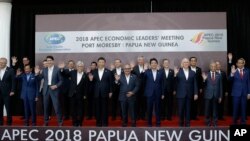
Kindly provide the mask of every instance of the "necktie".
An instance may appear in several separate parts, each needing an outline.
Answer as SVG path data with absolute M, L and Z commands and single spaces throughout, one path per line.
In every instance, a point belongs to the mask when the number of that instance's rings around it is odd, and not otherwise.
M 214 82 L 215 78 L 215 72 L 212 72 L 212 79 Z
M 27 74 L 27 81 L 29 81 L 30 75 L 31 74 Z
M 244 70 L 240 69 L 240 76 L 242 80 L 243 78 L 243 71 Z

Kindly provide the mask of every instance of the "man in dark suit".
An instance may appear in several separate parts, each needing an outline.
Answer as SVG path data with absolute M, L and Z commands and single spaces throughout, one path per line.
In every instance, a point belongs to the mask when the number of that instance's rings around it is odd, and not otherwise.
M 155 107 L 156 122 L 156 126 L 160 126 L 160 113 L 161 103 L 161 99 L 164 99 L 164 94 L 162 88 L 162 79 L 163 81 L 162 72 L 158 70 L 157 71 L 158 63 L 158 62 L 156 58 L 151 58 L 150 61 L 150 66 L 151 68 L 145 71 L 144 75 L 145 89 L 144 94 L 146 98 L 147 96 L 147 104 L 148 122 L 148 126 L 151 127 L 152 125 L 152 121 L 153 107 Z
M 195 57 L 190 57 L 189 62 L 190 60 L 190 69 L 195 72 L 196 79 L 197 85 L 199 91 L 198 94 L 200 98 L 200 101 L 199 99 L 197 100 L 192 99 L 191 102 L 191 120 L 198 120 L 198 117 L 197 117 L 201 110 L 202 112 L 203 108 L 200 109 L 199 106 L 200 108 L 202 104 L 202 100 L 201 102 L 203 96 L 202 93 L 202 86 L 203 82 L 202 77 L 202 72 L 201 68 L 197 66 L 197 58 Z
M 218 118 L 218 103 L 221 103 L 222 97 L 222 79 L 221 75 L 217 72 L 216 71 L 216 63 L 212 62 L 211 64 L 210 62 L 210 70 L 207 74 L 203 73 L 202 75 L 204 84 L 204 90 L 205 108 L 205 121 L 207 126 L 211 126 L 211 114 L 213 119 L 213 124 L 216 128 L 217 124 Z M 212 115 L 211 113 L 212 110 Z
M 131 68 L 128 64 L 124 66 L 124 73 L 123 73 L 120 75 L 116 74 L 115 77 L 115 83 L 120 86 L 119 93 L 119 100 L 121 104 L 122 116 L 122 126 L 125 127 L 127 126 L 128 120 L 128 110 L 130 111 L 131 119 L 131 126 L 134 127 L 136 126 L 136 116 L 135 110 L 136 94 L 139 89 L 139 82 L 136 76 L 137 75 L 131 74 Z
M 70 106 L 72 118 L 72 125 L 75 126 L 82 126 L 83 118 L 83 113 L 84 109 L 83 100 L 86 99 L 87 85 L 87 80 L 88 80 L 87 76 L 84 72 L 84 64 L 82 61 L 78 61 L 77 64 L 77 70 L 73 70 L 71 71 L 67 69 L 63 69 L 63 74 L 66 76 L 70 77 L 69 90 L 68 97 L 70 97 Z
M 89 76 L 90 80 L 90 81 L 94 81 L 94 88 L 95 92 L 94 92 L 96 111 L 96 126 L 101 127 L 99 126 L 104 126 L 104 127 L 108 126 L 108 98 L 112 98 L 113 84 L 114 80 L 111 71 L 106 68 L 105 67 L 106 60 L 102 57 L 101 57 L 99 58 L 98 59 L 98 68 L 94 71 L 92 77 L 91 75 Z
M 95 112 L 94 103 L 94 82 L 89 80 L 89 77 L 88 78 L 88 85 L 87 90 L 88 88 L 87 92 L 88 90 L 87 95 L 87 120 L 93 119 L 92 118 L 93 114 L 95 113 L 94 110 Z M 88 71 L 87 76 L 90 76 L 93 75 L 94 69 L 95 71 L 97 67 L 97 63 L 95 62 L 91 62 L 91 64 L 89 72 Z
M 163 68 L 161 69 L 163 77 L 163 87 L 164 99 L 162 99 L 162 104 L 161 116 L 163 119 L 167 118 L 167 120 L 172 120 L 173 106 L 173 100 L 174 82 L 174 70 L 169 68 L 170 62 L 168 59 L 163 59 Z
M 16 106 L 13 106 L 12 109 L 13 114 L 19 114 L 23 117 L 20 118 L 23 119 L 25 118 L 24 103 L 24 102 L 21 98 L 20 100 L 21 92 L 20 94 L 22 85 L 21 80 L 17 80 L 16 83 L 16 89 L 14 97 L 12 97 L 12 102 L 16 103 Z M 26 56 L 22 57 L 22 63 L 19 62 L 16 56 L 12 56 L 14 57 L 11 57 L 12 63 L 11 61 L 11 66 L 14 70 L 16 73 L 16 71 L 20 71 L 24 73 L 24 69 L 25 65 L 30 65 L 30 60 L 28 56 Z
M 117 115 L 117 111 L 118 109 L 121 110 L 118 107 L 118 99 L 120 88 L 120 86 L 115 83 L 114 82 L 113 89 L 113 95 L 111 99 L 111 108 L 112 116 L 112 120 L 115 120 Z M 115 59 L 114 64 L 115 68 L 112 71 L 113 76 L 115 77 L 115 75 L 122 76 L 120 75 L 124 73 L 122 67 L 121 68 L 122 64 L 122 63 L 120 59 Z
M 44 78 L 43 91 L 44 112 L 44 126 L 48 126 L 49 116 L 49 99 L 51 98 L 55 112 L 57 117 L 59 127 L 63 125 L 62 113 L 60 104 L 59 99 L 59 89 L 61 86 L 63 82 L 62 76 L 61 75 L 61 71 L 58 67 L 54 66 L 54 60 L 53 56 L 47 56 L 46 58 L 48 67 L 43 69 L 41 73 L 40 74 L 40 70 L 37 66 L 35 70 L 36 75 L 39 75 L 39 79 L 40 79 Z
M 178 106 L 179 122 L 179 126 L 184 126 L 189 127 L 190 125 L 190 112 L 191 103 L 192 99 L 197 100 L 198 98 L 198 93 L 197 80 L 195 74 L 196 73 L 189 68 L 190 63 L 188 59 L 187 58 L 183 58 L 181 64 L 181 68 L 178 70 L 176 67 L 175 70 L 176 88 L 175 87 L 176 93 L 176 97 L 178 101 Z
M 4 106 L 5 106 L 7 114 L 7 125 L 12 125 L 12 121 L 11 104 L 11 96 L 15 95 L 14 94 L 15 88 L 15 74 L 13 69 L 8 67 L 7 66 L 7 59 L 5 58 L 0 58 L 0 126 L 4 125 L 3 124 L 3 110 Z
M 226 72 L 221 70 L 221 65 L 219 61 L 214 62 L 216 63 L 216 71 L 219 75 L 220 74 L 222 82 L 222 99 L 218 106 L 218 120 L 224 120 L 224 105 L 225 97 L 228 97 L 228 91 L 227 87 L 228 81 Z
M 237 62 L 237 70 L 233 65 L 232 67 L 230 76 L 229 78 L 231 82 L 232 80 L 232 90 L 233 108 L 233 124 L 237 124 L 237 119 L 238 121 L 239 116 L 241 116 L 241 119 L 240 124 L 246 124 L 246 113 L 247 103 L 247 99 L 250 99 L 250 74 L 249 69 L 244 67 L 245 65 L 245 61 L 243 58 L 239 58 Z
M 136 110 L 137 116 L 136 114 L 137 119 L 140 119 L 145 120 L 146 106 L 146 99 L 144 95 L 144 84 L 143 80 L 145 69 L 144 61 L 144 57 L 143 56 L 139 56 L 137 59 L 137 64 L 133 69 L 132 73 L 136 75 L 140 83 L 139 90 L 137 94 L 136 95 L 137 99 L 136 106 Z
M 71 102 L 67 99 L 70 97 L 68 97 L 70 90 L 69 92 L 70 80 L 71 78 L 66 76 L 63 72 L 62 74 L 63 82 L 61 87 L 60 90 L 60 94 L 62 95 L 61 99 L 63 107 L 63 110 L 64 120 L 68 120 L 69 119 L 70 111 L 70 103 L 68 102 Z M 66 71 L 70 72 L 71 71 L 75 70 L 75 62 L 73 60 L 69 60 L 68 62 Z
M 29 120 L 30 114 L 32 117 L 32 126 L 36 126 L 36 101 L 38 101 L 39 87 L 39 83 L 37 78 L 33 72 L 32 74 L 32 69 L 30 65 L 25 65 L 24 70 L 25 73 L 21 73 L 19 70 L 17 73 L 17 78 L 22 82 L 21 93 L 21 99 L 23 100 L 24 104 L 25 117 L 25 121 L 24 122 L 25 126 L 29 126 Z

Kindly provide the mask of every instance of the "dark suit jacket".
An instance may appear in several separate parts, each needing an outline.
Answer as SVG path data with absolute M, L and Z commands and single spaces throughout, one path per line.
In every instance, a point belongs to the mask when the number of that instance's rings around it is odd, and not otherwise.
M 156 80 L 154 80 L 152 71 L 153 70 L 149 69 L 145 71 L 144 75 L 145 89 L 144 94 L 146 97 L 150 97 L 153 96 L 153 95 L 155 91 L 156 96 L 159 97 L 162 95 L 164 95 L 163 91 L 162 82 L 163 78 L 162 75 L 162 71 L 158 70 L 157 71 Z
M 114 83 L 113 88 L 113 92 L 114 94 L 118 94 L 119 92 L 120 86 L 118 84 Z M 115 80 L 115 76 L 114 78 L 115 74 L 117 74 L 116 69 L 113 69 L 112 72 L 113 80 Z M 121 71 L 121 75 L 125 73 L 124 72 L 122 68 Z
M 144 89 L 144 81 L 143 83 L 144 72 L 142 73 L 140 73 L 139 66 L 137 65 L 133 68 L 132 73 L 136 75 L 139 80 L 140 84 L 140 88 L 143 89 Z
M 61 75 L 61 69 L 57 68 L 59 67 L 54 66 L 53 72 L 52 75 L 52 82 L 51 82 L 52 84 L 50 85 L 57 85 L 58 88 L 52 91 L 53 93 L 58 94 L 59 92 L 59 90 L 63 82 L 63 79 Z M 42 74 L 39 75 L 39 79 L 40 79 L 44 78 L 43 89 L 43 94 L 44 96 L 47 92 L 48 86 L 48 68 L 44 68 L 42 71 Z
M 223 93 L 222 92 L 223 88 L 222 90 L 222 79 L 220 74 L 219 73 L 215 73 L 215 80 L 212 80 L 211 72 L 208 72 L 208 74 L 207 78 L 204 83 L 204 99 L 212 99 L 214 97 L 218 99 L 218 98 L 222 98 Z
M 94 79 L 93 77 L 94 85 L 94 92 L 95 90 L 94 94 L 96 98 L 99 97 L 99 93 L 102 98 L 107 97 L 110 95 L 108 94 L 113 92 L 113 81 L 114 83 L 113 77 L 111 71 L 105 68 L 104 71 L 101 81 L 99 78 L 98 69 L 94 70 L 93 73 Z
M 69 73 L 70 72 L 69 69 L 65 69 L 62 71 L 66 72 L 66 73 L 62 73 L 63 82 L 61 87 L 60 90 L 62 93 L 67 93 L 69 89 L 70 84 L 70 80 L 71 78 L 67 73 Z
M 203 88 L 203 83 L 202 72 L 201 68 L 196 66 L 196 70 L 195 74 L 197 75 L 195 75 L 198 89 L 199 90 Z M 191 67 L 190 68 L 191 70 Z
M 244 76 L 243 74 L 243 79 L 240 78 L 240 72 L 239 72 L 237 68 L 237 70 L 234 75 L 235 76 L 231 76 L 231 74 L 229 78 L 232 82 L 232 96 L 239 97 L 242 95 L 247 96 L 245 95 L 250 94 L 250 81 L 249 70 L 250 69 L 244 68 L 243 72 Z
M 189 98 L 193 98 L 194 94 L 198 94 L 197 80 L 195 75 L 196 75 L 194 71 L 190 70 L 189 71 L 188 79 L 186 80 L 185 74 L 184 73 L 183 68 L 180 68 L 175 79 L 176 79 L 176 97 L 179 98 L 185 98 L 187 96 Z
M 129 84 L 127 84 L 127 82 L 125 74 L 121 74 L 120 81 L 116 84 L 120 86 L 119 99 L 121 101 L 131 100 L 135 100 L 136 98 L 136 93 L 138 92 L 139 88 L 139 82 L 137 76 L 133 74 L 130 75 Z M 128 98 L 126 95 L 129 91 L 133 92 L 133 95 L 132 96 Z
M 17 77 L 20 81 L 21 79 L 22 84 L 21 91 L 21 99 L 26 99 L 26 97 L 30 100 L 35 100 L 36 97 L 38 97 L 39 91 L 39 83 L 37 78 L 34 73 L 31 73 L 28 81 L 27 79 L 27 75 L 24 73 L 22 74 L 21 75 Z
M 15 73 L 13 69 L 9 67 L 7 67 L 2 79 L 1 81 L 0 79 L 0 87 L 1 93 L 3 97 L 9 96 L 10 92 L 15 92 L 15 83 L 16 85 L 15 81 L 16 77 L 15 78 Z
M 165 69 L 163 68 L 159 71 L 162 71 L 163 83 L 163 90 L 164 94 L 171 93 L 174 91 L 174 71 L 171 69 L 169 69 L 169 73 L 167 78 L 166 76 Z
M 226 72 L 222 71 L 219 71 L 222 73 L 220 73 L 222 81 L 222 86 L 223 92 L 222 93 L 224 96 L 225 92 L 228 92 L 228 88 L 227 84 L 228 86 L 228 81 Z
M 81 80 L 77 86 L 77 72 L 78 71 L 74 70 L 70 72 L 69 71 L 69 75 L 71 79 L 70 80 L 69 92 L 68 96 L 71 97 L 75 95 L 80 98 L 84 98 L 82 97 L 86 96 L 87 90 L 87 76 L 84 72 L 82 77 Z

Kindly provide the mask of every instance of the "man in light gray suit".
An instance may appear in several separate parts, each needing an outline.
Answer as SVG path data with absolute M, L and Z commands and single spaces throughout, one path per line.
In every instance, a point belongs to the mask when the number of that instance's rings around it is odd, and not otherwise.
M 128 110 L 130 111 L 132 127 L 135 127 L 136 125 L 135 109 L 136 95 L 139 89 L 139 82 L 136 75 L 132 74 L 131 73 L 131 69 L 130 65 L 126 64 L 124 67 L 124 73 L 123 73 L 120 75 L 115 74 L 115 83 L 119 85 L 120 87 L 119 96 L 119 100 L 121 104 L 122 116 L 122 126 L 125 127 L 127 126 L 128 120 Z
M 216 63 L 212 62 L 211 64 L 210 62 L 210 70 L 207 74 L 203 73 L 202 75 L 204 84 L 204 89 L 205 109 L 205 121 L 207 126 L 211 126 L 211 119 L 210 114 L 212 109 L 212 113 L 213 123 L 215 127 L 217 126 L 218 114 L 218 103 L 220 103 L 222 99 L 222 80 L 220 74 L 219 75 L 216 71 Z
M 43 69 L 41 73 L 40 74 L 40 70 L 37 66 L 35 69 L 35 72 L 37 76 L 38 74 L 40 79 L 44 79 L 43 90 L 44 114 L 44 126 L 48 126 L 49 114 L 49 98 L 51 98 L 53 105 L 58 121 L 58 125 L 61 126 L 62 126 L 63 122 L 62 118 L 62 114 L 61 107 L 59 101 L 59 88 L 62 84 L 63 81 L 62 78 L 60 69 L 58 67 L 54 66 L 54 60 L 53 56 L 47 56 L 46 58 L 48 67 Z

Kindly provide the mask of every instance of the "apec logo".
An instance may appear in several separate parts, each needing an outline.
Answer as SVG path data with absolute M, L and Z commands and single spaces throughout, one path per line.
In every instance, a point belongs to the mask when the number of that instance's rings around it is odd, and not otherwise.
M 64 42 L 65 40 L 65 36 L 61 34 L 55 33 L 51 33 L 53 34 L 48 34 L 47 37 L 46 35 L 44 39 L 46 43 L 51 44 L 59 44 Z

